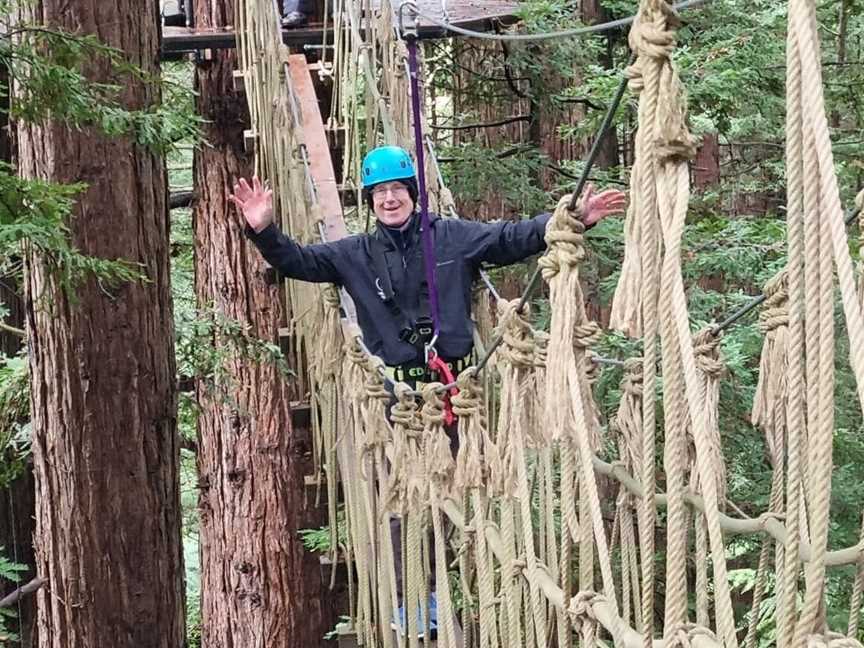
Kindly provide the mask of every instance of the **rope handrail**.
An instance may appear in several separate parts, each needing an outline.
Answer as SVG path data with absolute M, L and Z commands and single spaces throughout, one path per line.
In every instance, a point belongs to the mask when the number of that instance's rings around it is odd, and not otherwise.
M 632 24 L 636 17 L 635 15 L 595 25 L 552 32 L 541 32 L 534 34 L 493 34 L 466 29 L 419 11 L 418 16 L 439 27 L 453 33 L 474 38 L 496 41 L 513 42 L 531 42 L 571 37 L 604 32 Z M 700 6 L 711 2 L 711 0 L 687 0 L 672 5 L 672 9 L 676 11 Z

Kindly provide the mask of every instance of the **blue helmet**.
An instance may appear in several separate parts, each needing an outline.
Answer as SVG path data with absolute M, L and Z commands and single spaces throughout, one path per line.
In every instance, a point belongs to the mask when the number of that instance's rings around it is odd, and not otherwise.
M 413 162 L 407 151 L 397 146 L 381 146 L 370 151 L 364 158 L 361 171 L 362 188 L 366 190 L 377 184 L 395 180 L 413 179 L 415 175 L 415 170 Z

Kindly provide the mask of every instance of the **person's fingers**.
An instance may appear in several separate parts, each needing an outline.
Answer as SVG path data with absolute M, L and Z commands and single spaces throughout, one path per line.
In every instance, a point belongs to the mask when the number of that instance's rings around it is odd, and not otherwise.
M 241 178 L 235 186 L 234 189 L 234 195 L 241 199 L 241 200 L 246 201 L 250 198 L 251 190 L 245 180 Z
M 262 187 L 260 180 L 257 175 L 253 175 L 252 181 L 252 185 L 254 193 L 261 193 Z
M 587 183 L 583 190 L 582 196 L 582 200 L 586 205 L 590 202 L 595 193 L 595 189 L 593 183 Z
M 611 198 L 603 203 L 607 206 L 624 206 L 627 202 L 625 198 Z
M 596 197 L 595 204 L 605 207 L 620 206 L 626 204 L 626 196 L 619 192 L 614 192 L 604 195 L 602 194 Z
M 271 189 L 267 189 L 264 194 L 265 199 L 269 202 L 272 202 L 272 198 L 273 192 Z

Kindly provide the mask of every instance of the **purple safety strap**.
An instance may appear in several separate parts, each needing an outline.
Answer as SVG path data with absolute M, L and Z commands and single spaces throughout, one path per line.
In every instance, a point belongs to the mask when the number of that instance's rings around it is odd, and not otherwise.
M 429 290 L 429 299 L 430 313 L 434 328 L 433 339 L 438 337 L 440 330 L 439 296 L 436 277 L 436 261 L 434 247 L 434 239 L 430 224 L 428 209 L 428 197 L 426 189 L 423 138 L 421 118 L 416 38 L 409 38 L 407 43 L 416 152 L 418 188 L 420 208 L 421 228 L 421 237 L 426 279 Z

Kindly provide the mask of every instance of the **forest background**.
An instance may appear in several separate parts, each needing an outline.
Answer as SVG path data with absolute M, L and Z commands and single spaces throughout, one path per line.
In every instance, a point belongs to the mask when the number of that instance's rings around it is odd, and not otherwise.
M 693 328 L 720 319 L 748 301 L 785 264 L 784 191 L 785 5 L 771 0 L 714 2 L 683 14 L 675 58 L 688 91 L 691 126 L 703 143 L 692 170 L 694 190 L 683 247 L 684 271 Z M 463 218 L 522 218 L 551 208 L 572 186 L 629 57 L 625 28 L 594 36 L 520 45 L 465 39 L 441 39 L 424 43 L 428 117 L 447 179 Z M 33 553 L 27 550 L 28 507 L 33 506 L 28 348 L 19 335 L 27 309 L 22 245 L 36 248 L 52 261 L 70 295 L 94 274 L 107 282 L 139 281 L 133 265 L 89 257 L 74 246 L 69 217 L 80 188 L 25 180 L 16 165 L 14 129 L 5 128 L 0 142 L 5 162 L 0 168 L 0 268 L 3 278 L 3 355 L 0 359 L 0 480 L 3 514 L 0 524 L 0 592 L 34 576 Z M 130 137 L 166 160 L 170 193 L 201 190 L 192 157 L 212 143 L 196 96 L 183 88 L 201 89 L 202 61 L 165 62 L 146 83 L 161 89 L 158 110 L 129 111 L 111 92 L 81 83 L 89 56 L 105 57 L 118 74 L 132 74 L 123 59 L 92 41 L 33 33 L 30 40 L 0 37 L 0 89 L 5 100 L 3 118 L 27 124 L 55 118 L 100 129 L 111 137 Z M 231 399 L 222 379 L 238 356 L 273 365 L 283 380 L 292 381 L 292 357 L 284 355 L 274 339 L 257 337 L 248 326 L 196 294 L 196 255 L 202 253 L 190 209 L 171 209 L 170 276 L 178 383 L 177 417 L 187 640 L 197 646 L 202 633 L 199 528 L 200 465 L 197 460 L 201 385 L 214 387 L 215 398 Z M 864 1 L 830 0 L 818 3 L 826 98 L 842 198 L 848 207 L 864 182 Z M 753 516 L 768 508 L 771 471 L 759 433 L 748 423 L 763 338 L 753 315 L 726 330 L 721 347 L 728 369 L 722 382 L 720 419 L 729 485 L 728 499 Z M 854 545 L 859 535 L 864 497 L 864 428 L 847 359 L 845 336 L 836 355 L 838 404 L 829 548 Z M 623 254 L 623 220 L 610 218 L 592 231 L 583 274 L 590 315 L 605 325 Z M 626 0 L 546 0 L 521 3 L 519 32 L 563 29 L 632 15 L 638 5 Z M 633 153 L 636 104 L 630 96 L 618 112 L 591 178 L 596 185 L 626 186 Z M 756 538 L 736 538 L 728 547 L 736 606 L 748 606 L 760 544 Z M 0 635 L 34 642 L 32 597 L 0 613 Z M 595 390 L 606 421 L 618 405 L 620 369 L 605 367 Z M 852 567 L 829 571 L 828 610 L 848 610 Z M 506 298 L 518 295 L 530 268 L 522 265 L 493 272 L 493 280 Z M 610 332 L 596 350 L 606 357 L 625 358 L 639 353 L 638 344 Z M 761 642 L 771 644 L 771 589 L 762 609 Z M 17 81 L 27 91 L 9 105 L 9 75 L 19 76 L 23 59 L 31 66 Z M 326 529 L 301 533 L 310 551 L 326 549 Z M 354 231 L 363 230 L 366 214 L 349 209 L 346 215 Z M 548 325 L 543 293 L 535 298 L 538 327 Z M 245 117 L 237 102 L 228 106 L 238 121 Z M 845 612 L 828 622 L 845 628 Z M 0 3 L 5 15 L 14 15 L 12 4 Z M 857 254 L 858 236 L 850 237 Z

